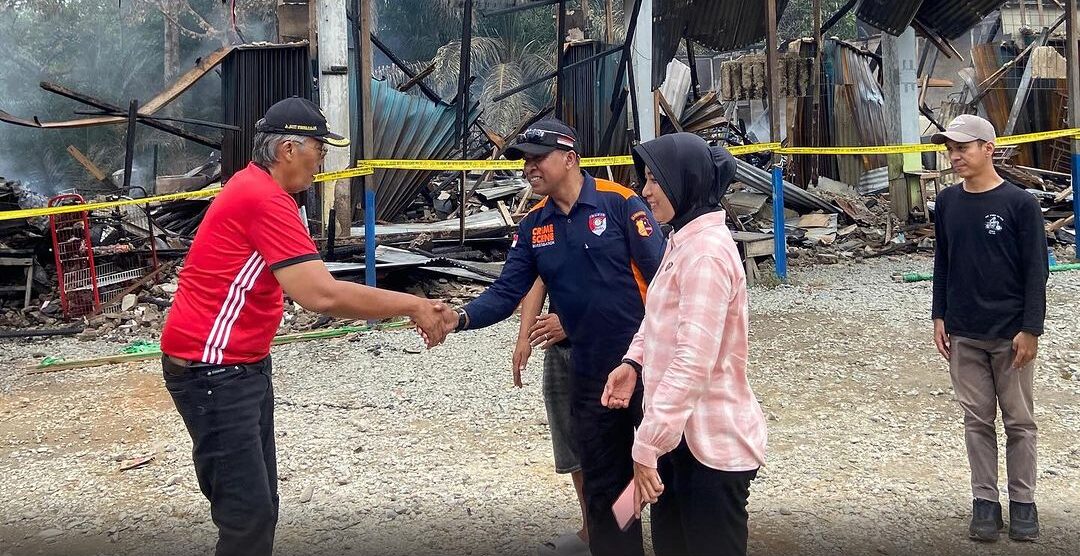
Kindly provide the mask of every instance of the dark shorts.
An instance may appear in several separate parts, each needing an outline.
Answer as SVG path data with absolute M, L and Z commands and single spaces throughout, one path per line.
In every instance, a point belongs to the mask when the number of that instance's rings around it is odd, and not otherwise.
M 562 474 L 578 472 L 581 468 L 571 411 L 572 401 L 572 378 L 571 349 L 569 345 L 564 346 L 556 344 L 545 350 L 543 365 L 543 393 L 550 431 L 556 472 Z

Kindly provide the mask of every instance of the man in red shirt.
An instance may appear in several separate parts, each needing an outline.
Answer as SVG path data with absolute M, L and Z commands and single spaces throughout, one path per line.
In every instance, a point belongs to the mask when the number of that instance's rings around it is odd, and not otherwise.
M 210 205 L 184 263 L 177 292 L 162 333 L 164 382 L 192 438 L 194 466 L 201 490 L 210 502 L 212 518 L 219 530 L 216 555 L 271 554 L 278 511 L 277 478 L 270 351 L 271 342 L 282 319 L 283 291 L 307 310 L 345 318 L 376 319 L 405 315 L 411 317 L 432 347 L 444 339 L 439 313 L 450 311 L 445 305 L 410 295 L 382 290 L 334 279 L 321 260 L 291 195 L 310 187 L 328 146 L 348 146 L 348 140 L 327 130 L 325 117 L 311 101 L 294 97 L 275 103 L 256 125 L 252 163 L 234 175 Z

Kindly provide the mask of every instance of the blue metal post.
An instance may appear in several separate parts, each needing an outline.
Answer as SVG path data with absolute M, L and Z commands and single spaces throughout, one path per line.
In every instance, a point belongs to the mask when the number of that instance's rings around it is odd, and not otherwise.
M 376 205 L 375 198 L 375 189 L 373 181 L 370 175 L 367 179 L 367 187 L 365 188 L 364 207 L 365 239 L 365 284 L 372 287 L 376 287 L 376 259 L 375 255 L 376 245 L 375 218 Z
M 772 169 L 773 193 L 774 244 L 775 271 L 778 278 L 784 282 L 787 278 L 786 241 L 784 207 L 783 174 L 781 166 L 777 165 Z
M 1080 230 L 1080 153 L 1074 148 L 1072 156 L 1072 181 L 1073 197 L 1074 219 L 1073 226 L 1074 230 Z M 1080 240 L 1075 244 L 1075 258 L 1080 262 Z

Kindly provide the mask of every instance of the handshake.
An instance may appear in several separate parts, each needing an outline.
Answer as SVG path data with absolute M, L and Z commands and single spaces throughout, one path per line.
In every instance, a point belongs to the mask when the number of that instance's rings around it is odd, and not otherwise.
M 418 298 L 418 302 L 412 311 L 408 315 L 429 349 L 441 344 L 449 333 L 453 332 L 457 328 L 459 317 L 457 312 L 447 304 L 441 301 Z

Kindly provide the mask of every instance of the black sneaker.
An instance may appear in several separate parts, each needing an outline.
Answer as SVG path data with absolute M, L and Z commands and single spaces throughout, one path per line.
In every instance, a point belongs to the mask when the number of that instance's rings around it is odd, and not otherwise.
M 999 538 L 999 533 L 1004 527 L 1002 516 L 1002 508 L 999 502 L 976 498 L 973 501 L 972 516 L 969 528 L 969 537 L 974 540 L 986 542 L 996 542 Z
M 1010 501 L 1010 511 L 1009 538 L 1015 541 L 1033 541 L 1039 538 L 1040 532 L 1037 509 L 1035 503 L 1023 503 Z

